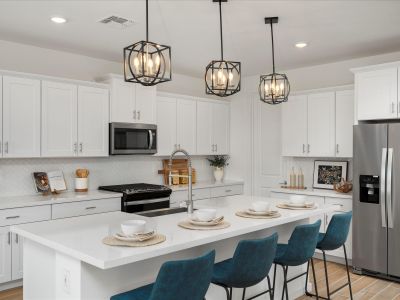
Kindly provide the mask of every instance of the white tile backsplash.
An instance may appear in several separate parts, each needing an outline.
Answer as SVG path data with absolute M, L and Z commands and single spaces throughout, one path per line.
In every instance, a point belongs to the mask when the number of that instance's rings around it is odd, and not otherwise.
M 8 196 L 31 195 L 36 193 L 32 178 L 32 173 L 36 171 L 43 171 L 62 170 L 66 181 L 68 190 L 74 190 L 74 184 L 73 179 L 75 176 L 75 170 L 79 168 L 86 168 L 90 170 L 89 181 L 89 189 L 96 189 L 101 185 L 106 185 L 143 182 L 161 184 L 163 181 L 162 175 L 157 174 L 158 170 L 162 168 L 162 160 L 166 157 L 140 156 L 114 156 L 103 158 L 43 158 L 21 159 L 0 159 L 0 196 Z M 212 170 L 205 158 L 206 157 L 193 157 L 193 167 L 196 169 L 198 181 L 206 181 L 212 179 Z
M 296 174 L 301 167 L 304 175 L 304 182 L 306 187 L 312 187 L 313 185 L 314 161 L 318 160 L 331 161 L 348 161 L 348 180 L 352 179 L 352 158 L 319 158 L 297 157 L 282 157 L 282 180 L 289 182 L 289 174 L 294 166 Z

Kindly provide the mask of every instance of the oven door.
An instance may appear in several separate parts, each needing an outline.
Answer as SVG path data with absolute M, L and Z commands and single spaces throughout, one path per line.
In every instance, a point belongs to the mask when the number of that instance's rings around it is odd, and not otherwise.
M 122 205 L 122 211 L 129 213 L 133 213 L 147 211 L 161 209 L 170 207 L 170 199 L 168 196 L 167 198 L 149 199 L 144 200 L 132 201 L 123 202 Z
M 113 155 L 145 154 L 153 154 L 157 153 L 157 125 L 143 124 L 121 123 L 110 123 L 110 154 Z

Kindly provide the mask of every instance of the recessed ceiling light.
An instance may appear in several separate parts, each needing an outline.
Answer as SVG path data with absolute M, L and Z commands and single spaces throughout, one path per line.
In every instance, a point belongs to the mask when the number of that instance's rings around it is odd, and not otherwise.
M 303 48 L 307 46 L 308 44 L 305 42 L 299 42 L 294 45 L 298 48 Z
M 51 17 L 51 21 L 58 24 L 66 23 L 67 20 L 63 17 L 57 16 L 53 16 L 55 17 Z

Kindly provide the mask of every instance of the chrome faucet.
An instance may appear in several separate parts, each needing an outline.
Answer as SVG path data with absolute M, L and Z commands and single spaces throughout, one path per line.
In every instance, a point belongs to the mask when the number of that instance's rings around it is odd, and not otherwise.
M 192 196 L 192 163 L 191 158 L 188 152 L 182 149 L 178 149 L 174 151 L 173 151 L 171 155 L 170 155 L 168 167 L 169 167 L 169 177 L 168 175 L 169 180 L 169 184 L 171 187 L 172 183 L 172 178 L 175 177 L 179 177 L 188 178 L 188 199 L 186 202 L 188 211 L 188 214 L 192 214 L 194 210 L 194 208 Z M 188 175 L 172 175 L 172 164 L 173 158 L 177 153 L 181 153 L 185 155 L 188 161 Z

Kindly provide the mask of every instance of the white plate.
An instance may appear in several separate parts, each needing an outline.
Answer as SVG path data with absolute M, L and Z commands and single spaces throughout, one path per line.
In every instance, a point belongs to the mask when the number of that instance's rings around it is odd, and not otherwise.
M 142 240 L 143 241 L 152 238 L 157 233 L 153 230 L 147 230 L 146 232 L 130 236 L 126 236 L 122 233 L 118 233 L 114 234 L 114 237 L 119 240 L 124 241 L 138 241 Z M 146 235 L 148 234 L 148 237 L 146 236 L 145 240 L 144 237 Z
M 214 226 L 219 224 L 224 221 L 223 220 L 219 222 L 216 222 L 214 221 L 215 219 L 211 221 L 200 221 L 196 219 L 193 219 L 189 218 L 188 220 L 191 224 L 199 226 Z M 221 217 L 217 217 L 216 219 L 220 218 Z
M 284 203 L 284 204 L 289 207 L 302 208 L 311 208 L 315 206 L 315 203 L 311 202 L 302 203 L 298 204 L 288 202 Z
M 245 212 L 250 215 L 261 216 L 272 216 L 277 214 L 278 212 L 279 211 L 274 211 L 274 210 L 259 212 L 260 211 L 255 211 L 251 209 L 247 209 Z

